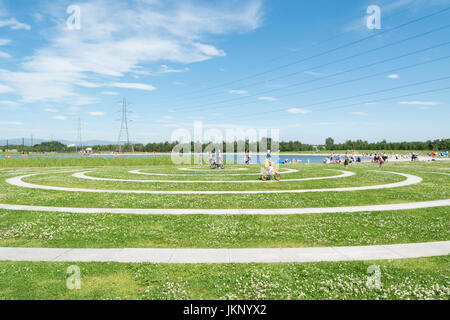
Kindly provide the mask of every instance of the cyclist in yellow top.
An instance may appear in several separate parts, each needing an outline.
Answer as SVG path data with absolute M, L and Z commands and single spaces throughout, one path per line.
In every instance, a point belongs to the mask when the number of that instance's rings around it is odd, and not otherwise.
M 268 157 L 267 157 L 264 164 L 264 168 L 265 168 L 268 175 L 270 176 L 272 173 L 273 168 L 273 164 L 270 158 Z

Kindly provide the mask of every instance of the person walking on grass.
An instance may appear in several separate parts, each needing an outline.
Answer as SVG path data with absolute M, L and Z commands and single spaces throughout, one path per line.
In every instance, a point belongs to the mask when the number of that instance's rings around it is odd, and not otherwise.
M 385 160 L 383 156 L 383 154 L 380 154 L 378 159 L 379 163 L 379 167 L 382 168 L 384 164 Z

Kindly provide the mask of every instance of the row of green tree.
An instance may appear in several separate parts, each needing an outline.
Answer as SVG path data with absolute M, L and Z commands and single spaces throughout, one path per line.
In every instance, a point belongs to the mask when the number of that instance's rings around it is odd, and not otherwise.
M 44 142 L 30 146 L 16 145 L 0 146 L 0 149 L 5 150 L 16 150 L 19 152 L 29 153 L 30 152 L 43 152 L 41 153 L 50 152 L 62 152 L 60 153 L 69 152 L 75 152 L 77 147 L 69 147 L 61 142 L 55 141 L 51 141 L 49 142 Z
M 450 150 L 450 139 L 444 139 L 428 140 L 424 142 L 419 141 L 405 142 L 388 142 L 384 140 L 380 142 L 370 143 L 366 141 L 360 140 L 353 141 L 349 140 L 343 143 L 335 144 L 333 138 L 327 138 L 324 147 L 329 150 L 397 150 L 419 150 L 426 151 L 424 150 L 446 151 Z
M 327 138 L 324 145 L 316 145 L 304 144 L 299 141 L 281 141 L 278 145 L 281 152 L 315 151 L 318 150 L 324 151 L 331 150 L 368 150 L 372 151 L 385 150 L 419 150 L 426 151 L 430 150 L 441 151 L 446 151 L 450 150 L 450 139 L 430 140 L 423 142 L 418 141 L 414 142 L 388 142 L 385 140 L 373 143 L 361 140 L 348 140 L 343 143 L 337 143 L 331 138 Z M 81 147 L 68 146 L 57 141 L 51 141 L 38 144 L 33 146 L 9 145 L 8 149 L 26 153 L 33 152 L 58 152 L 62 153 L 69 152 L 74 152 Z M 144 144 L 140 143 L 129 145 L 121 146 L 121 151 L 131 151 L 133 148 L 135 152 L 171 152 L 178 144 L 178 142 L 169 142 L 167 141 Z M 225 153 L 231 147 L 230 153 L 236 150 L 241 150 L 243 145 L 246 151 L 251 150 L 263 150 L 268 149 L 272 150 L 272 142 L 269 137 L 258 142 L 251 143 L 248 141 L 236 141 L 228 147 L 227 143 L 218 144 Z M 90 146 L 94 152 L 116 152 L 119 150 L 118 145 L 114 144 L 108 145 L 98 145 Z M 196 143 L 192 142 L 183 150 L 194 152 Z M 207 150 L 208 143 L 203 143 L 200 150 Z M 7 146 L 0 146 L 0 149 L 5 150 Z

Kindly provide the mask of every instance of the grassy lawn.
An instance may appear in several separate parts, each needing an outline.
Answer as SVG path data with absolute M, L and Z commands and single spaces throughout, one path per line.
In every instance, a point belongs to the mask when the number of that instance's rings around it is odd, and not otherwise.
M 245 171 L 219 171 L 197 172 L 182 171 L 161 158 L 139 158 L 101 159 L 87 158 L 83 159 L 36 159 L 0 160 L 0 203 L 77 207 L 144 208 L 278 208 L 368 205 L 446 199 L 450 198 L 450 166 L 449 162 L 389 163 L 381 170 L 375 164 L 365 163 L 350 166 L 348 170 L 357 173 L 352 177 L 324 180 L 271 183 L 247 183 L 189 184 L 84 180 L 72 177 L 73 172 L 90 171 L 91 176 L 108 178 L 158 180 L 182 179 L 189 180 L 256 180 L 261 167 L 251 166 Z M 446 299 L 450 299 L 449 256 L 427 258 L 356 262 L 292 263 L 276 264 L 151 264 L 28 262 L 0 261 L 0 299 Z M 171 248 L 211 248 L 300 247 L 368 245 L 450 240 L 450 223 L 448 206 L 435 208 L 397 211 L 298 215 L 138 215 L 80 214 L 0 210 L 0 247 L 101 248 L 148 247 Z M 285 194 L 177 195 L 79 193 L 21 188 L 4 183 L 7 178 L 34 173 L 45 173 L 24 180 L 38 184 L 70 187 L 149 190 L 258 190 L 330 188 L 386 184 L 406 179 L 382 171 L 414 174 L 424 179 L 421 183 L 404 187 L 365 191 Z M 344 170 L 343 166 L 311 165 L 286 166 L 300 171 L 283 175 L 284 179 L 332 176 L 341 174 L 327 169 Z M 66 289 L 67 267 L 74 264 L 81 268 L 81 290 Z M 380 266 L 382 287 L 374 290 L 367 287 L 368 267 L 374 264 Z M 127 173 L 135 169 L 157 173 L 180 174 L 184 176 L 144 176 Z M 35 167 L 29 168 L 21 165 L 27 162 Z M 240 173 L 250 173 L 255 175 L 235 175 Z M 243 167 L 230 165 L 226 168 Z
M 26 178 L 22 181 L 38 184 L 54 186 L 96 189 L 151 190 L 235 190 L 239 191 L 252 190 L 282 190 L 297 189 L 326 188 L 349 187 L 382 184 L 398 182 L 406 179 L 404 177 L 371 170 L 367 170 L 367 168 L 351 168 L 356 174 L 352 176 L 343 178 L 335 179 L 296 181 L 283 181 L 281 182 L 271 181 L 256 183 L 182 183 L 153 182 L 145 183 L 140 183 L 124 181 L 105 181 L 81 179 L 72 176 L 72 173 L 53 173 L 49 175 L 39 175 Z M 343 173 L 324 169 L 325 168 L 316 166 L 303 166 L 298 173 L 291 173 L 283 175 L 282 180 L 316 177 L 336 176 Z M 189 177 L 184 176 L 180 177 L 171 177 L 171 179 L 180 180 L 207 181 L 212 181 L 211 177 L 198 174 L 192 175 L 190 173 Z M 115 168 L 107 170 L 99 170 L 103 177 L 125 179 L 134 179 L 135 175 L 129 174 L 124 178 L 115 176 Z M 258 182 L 259 172 L 252 176 L 232 176 L 224 178 L 223 180 L 235 181 L 249 180 Z M 151 177 L 147 176 L 147 179 L 154 180 L 171 180 L 166 177 Z M 98 176 L 94 174 L 87 174 L 91 176 Z M 217 180 L 222 178 L 212 177 Z
M 75 263 L 37 262 L 0 262 L 0 299 L 441 299 L 448 300 L 450 296 L 450 288 L 448 268 L 449 256 L 415 259 L 407 259 L 387 261 L 309 263 L 301 264 L 290 263 L 284 264 L 160 264 L 76 263 L 81 272 L 81 289 L 70 290 L 66 288 L 67 268 Z M 370 289 L 366 284 L 368 275 L 367 270 L 370 265 L 379 265 L 381 273 L 381 289 Z
M 280 216 L 237 215 L 225 216 L 197 215 L 145 215 L 80 214 L 33 212 L 10 212 L 0 209 L 0 246 L 29 247 L 92 248 L 150 247 L 169 248 L 207 248 L 290 247 L 339 246 L 386 244 L 450 240 L 450 220 L 447 207 L 383 212 L 324 214 Z
M 22 168 L 5 168 L 0 171 L 0 203 L 54 206 L 81 207 L 142 208 L 282 208 L 369 205 L 446 199 L 450 198 L 450 176 L 442 174 L 450 172 L 448 161 L 427 163 L 389 163 L 380 171 L 392 171 L 412 174 L 424 178 L 422 183 L 403 187 L 363 191 L 290 194 L 256 194 L 180 195 L 150 194 L 117 194 L 83 193 L 43 190 L 16 187 L 5 183 L 5 179 L 19 175 L 40 172 L 54 172 L 61 169 L 55 168 L 30 169 Z M 146 183 L 95 181 L 75 178 L 69 173 L 56 173 L 40 175 L 24 179 L 31 182 L 72 187 L 133 189 L 170 190 L 236 190 L 253 190 L 328 188 L 384 184 L 401 181 L 405 178 L 387 173 L 370 171 L 379 170 L 376 165 L 369 163 L 351 166 L 347 169 L 355 172 L 356 176 L 336 179 L 276 183 L 276 182 L 241 184 L 194 184 Z M 329 175 L 338 174 L 324 169 L 343 169 L 343 166 L 306 165 L 296 165 L 300 173 L 285 174 L 282 178 L 310 176 L 314 174 Z M 113 177 L 116 167 L 105 167 L 94 171 Z M 134 177 L 140 175 L 130 174 L 120 166 L 117 170 L 120 176 Z M 90 170 L 90 167 L 66 168 L 73 172 Z M 174 167 L 171 172 L 179 171 Z M 201 174 L 197 173 L 193 177 L 197 177 Z M 201 177 L 202 180 L 210 177 Z

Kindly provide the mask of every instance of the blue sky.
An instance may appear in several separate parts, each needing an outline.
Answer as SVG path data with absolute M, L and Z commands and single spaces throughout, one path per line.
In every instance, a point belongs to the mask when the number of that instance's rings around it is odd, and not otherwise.
M 450 86 L 450 39 L 450 10 L 389 31 L 388 30 L 450 7 L 450 0 L 385 0 L 355 1 L 321 0 L 309 1 L 287 0 L 170 1 L 156 0 L 114 1 L 62 1 L 0 0 L 0 139 L 27 137 L 76 140 L 78 116 L 82 121 L 82 139 L 116 141 L 120 126 L 120 101 L 125 97 L 130 103 L 130 133 L 132 141 L 145 142 L 170 140 L 171 134 L 177 128 L 191 128 L 194 121 L 202 121 L 204 128 L 224 130 L 228 128 L 278 128 L 282 140 L 298 139 L 305 143 L 323 143 L 328 135 L 340 142 L 351 139 L 403 141 L 449 138 L 449 105 L 450 89 L 439 90 Z M 381 30 L 366 28 L 367 8 L 371 4 L 381 8 Z M 81 9 L 79 30 L 69 30 L 67 25 L 69 5 L 78 5 Z

